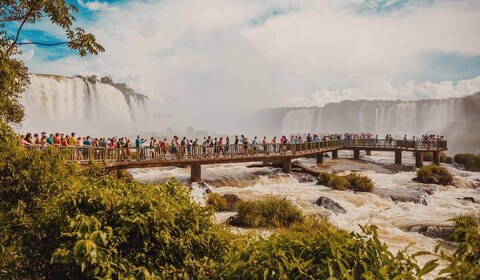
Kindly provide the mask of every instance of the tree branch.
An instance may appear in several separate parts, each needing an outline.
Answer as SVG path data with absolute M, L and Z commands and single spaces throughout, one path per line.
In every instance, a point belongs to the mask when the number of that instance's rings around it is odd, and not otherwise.
M 49 46 L 55 46 L 64 44 L 68 44 L 72 41 L 66 41 L 68 42 L 64 42 L 48 43 L 32 42 L 21 43 L 17 43 L 17 45 L 32 45 Z
M 37 6 L 41 1 L 42 0 L 39 0 L 34 3 L 34 4 L 30 9 L 23 20 L 17 31 L 17 33 L 15 39 L 6 51 L 7 57 L 8 55 L 15 45 L 16 45 L 20 35 L 21 30 L 27 21 L 30 16 L 35 10 Z

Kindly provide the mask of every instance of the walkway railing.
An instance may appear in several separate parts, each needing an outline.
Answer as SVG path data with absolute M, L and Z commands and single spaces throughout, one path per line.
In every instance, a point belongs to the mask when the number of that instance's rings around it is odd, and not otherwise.
M 309 142 L 297 144 L 290 143 L 284 144 L 259 144 L 255 145 L 251 144 L 232 145 L 186 146 L 149 147 L 135 148 L 128 147 L 116 148 L 81 146 L 77 147 L 49 146 L 25 146 L 31 150 L 43 150 L 49 148 L 64 150 L 69 162 L 86 162 L 90 161 L 107 162 L 118 162 L 140 160 L 171 160 L 194 159 L 231 158 L 251 157 L 260 156 L 274 156 L 289 155 L 293 156 L 305 154 L 311 154 L 347 148 L 369 149 L 382 148 L 397 149 L 420 150 L 446 150 L 447 146 L 447 141 L 414 141 L 396 140 L 388 141 L 384 139 L 356 139 L 348 140 L 332 140 L 316 142 Z

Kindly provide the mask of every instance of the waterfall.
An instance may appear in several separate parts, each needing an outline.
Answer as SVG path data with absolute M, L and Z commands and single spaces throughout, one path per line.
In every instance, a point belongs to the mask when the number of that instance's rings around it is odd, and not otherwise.
M 333 103 L 317 108 L 301 108 L 290 110 L 283 116 L 282 129 L 283 134 L 312 132 L 316 133 L 323 133 L 344 131 L 357 132 L 371 132 L 383 136 L 388 133 L 402 138 L 405 133 L 410 137 L 414 135 L 418 136 L 427 133 L 441 134 L 445 128 L 454 123 L 465 123 L 468 116 L 465 112 L 465 101 L 461 98 L 451 98 L 453 99 L 435 100 L 403 101 L 360 101 Z
M 72 78 L 58 76 L 32 75 L 30 84 L 22 96 L 21 102 L 25 109 L 25 120 L 19 130 L 23 132 L 60 132 L 65 133 L 76 132 L 83 135 L 88 134 L 99 136 L 109 136 L 105 134 L 121 134 L 130 133 L 134 134 L 147 128 L 150 118 L 147 100 L 145 96 L 138 94 L 126 94 L 111 85 L 90 79 L 78 77 Z
M 283 120 L 282 128 L 282 132 L 286 135 L 292 133 L 303 133 L 311 131 L 314 127 L 316 123 L 315 116 L 316 108 L 312 109 L 306 109 L 292 110 L 288 112 L 285 116 Z

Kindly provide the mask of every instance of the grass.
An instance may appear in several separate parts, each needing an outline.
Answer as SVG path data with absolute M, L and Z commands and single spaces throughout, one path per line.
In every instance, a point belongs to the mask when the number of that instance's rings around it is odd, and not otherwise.
M 223 211 L 227 211 L 229 210 L 229 206 L 226 199 L 218 194 L 219 193 L 210 193 L 207 198 L 206 204 L 209 205 L 211 205 L 215 210 L 220 212 Z
M 468 154 L 458 154 L 454 156 L 454 162 L 463 166 L 466 170 L 471 171 L 480 171 L 480 155 Z
M 318 182 L 317 184 L 326 186 L 333 189 L 338 190 L 345 190 L 350 189 L 361 192 L 369 192 L 373 189 L 374 185 L 370 178 L 360 175 L 353 173 L 349 175 L 345 176 L 341 176 L 323 172 L 318 178 Z
M 418 169 L 417 174 L 416 180 L 422 183 L 430 183 L 434 184 L 447 185 L 451 184 L 453 180 L 453 176 L 452 175 L 446 168 L 438 166 L 432 165 L 428 165 L 430 166 L 424 166 Z
M 257 228 L 262 227 L 265 228 L 287 228 L 297 223 L 300 223 L 304 221 L 305 217 L 302 211 L 290 201 L 282 197 L 270 196 L 263 199 L 248 201 L 241 201 L 237 203 L 238 217 L 235 223 L 244 227 Z
M 318 178 L 318 182 L 317 184 L 323 185 L 336 190 L 346 190 L 349 188 L 350 184 L 347 179 L 341 176 L 336 175 L 323 172 Z
M 369 192 L 373 189 L 374 185 L 371 179 L 365 176 L 360 175 L 353 173 L 351 174 L 350 174 L 345 177 L 355 191 L 364 192 Z

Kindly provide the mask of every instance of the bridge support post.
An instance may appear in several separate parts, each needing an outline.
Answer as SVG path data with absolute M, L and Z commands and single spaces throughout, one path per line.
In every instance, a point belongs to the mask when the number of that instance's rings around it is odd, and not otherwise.
M 202 182 L 201 173 L 201 165 L 199 164 L 195 164 L 191 165 L 191 182 L 200 183 Z
M 400 149 L 396 149 L 395 152 L 395 164 L 399 165 L 402 164 L 402 151 Z
M 356 160 L 360 159 L 360 150 L 358 149 L 354 149 L 354 159 Z
M 332 159 L 337 159 L 338 157 L 338 150 L 334 150 L 333 152 L 332 150 Z
M 416 160 L 416 167 L 419 168 L 423 166 L 423 153 L 421 152 L 416 152 L 415 156 Z
M 322 153 L 320 153 L 316 155 L 317 160 L 316 158 L 317 165 L 318 164 L 322 164 L 323 162 L 323 156 L 324 154 Z
M 284 173 L 291 173 L 291 160 L 292 159 L 288 158 L 283 161 L 283 166 L 282 168 Z
M 371 150 L 366 150 L 366 156 L 371 156 Z
M 434 151 L 433 154 L 433 164 L 439 166 L 440 164 L 440 152 L 438 151 Z

